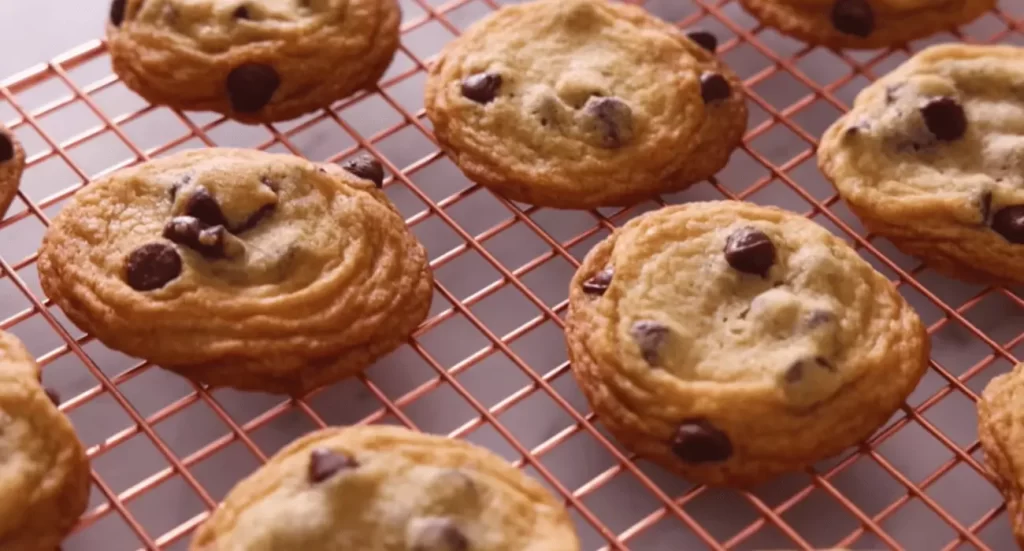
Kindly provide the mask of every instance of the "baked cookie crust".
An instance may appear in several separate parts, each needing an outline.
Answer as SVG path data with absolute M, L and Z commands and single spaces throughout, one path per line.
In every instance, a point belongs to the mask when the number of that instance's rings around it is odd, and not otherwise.
M 986 387 L 978 404 L 978 434 L 983 453 L 994 482 L 1006 501 L 1009 520 L 1018 545 L 1024 549 L 1024 520 L 1021 506 L 1024 465 L 1022 442 L 1024 423 L 1024 364 L 1019 364 L 1011 372 L 993 378 Z
M 17 193 L 25 163 L 25 153 L 20 143 L 11 131 L 0 124 L 0 220 L 2 218 L 13 201 Z

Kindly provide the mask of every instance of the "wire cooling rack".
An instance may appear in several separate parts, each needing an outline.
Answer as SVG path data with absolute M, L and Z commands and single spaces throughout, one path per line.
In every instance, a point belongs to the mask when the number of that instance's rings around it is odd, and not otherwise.
M 290 440 L 320 426 L 357 423 L 391 423 L 465 439 L 489 447 L 547 485 L 568 507 L 586 549 L 680 550 L 701 549 L 857 548 L 1006 550 L 1014 546 L 1003 502 L 986 477 L 976 436 L 975 401 L 987 381 L 1024 357 L 1024 290 L 971 286 L 943 278 L 865 232 L 817 170 L 813 153 L 817 138 L 864 86 L 928 44 L 949 41 L 1024 44 L 1024 2 L 1010 0 L 956 34 L 941 34 L 904 49 L 842 53 L 798 43 L 760 25 L 732 0 L 661 0 L 646 2 L 648 10 L 685 28 L 709 28 L 722 40 L 718 55 L 744 78 L 751 116 L 744 144 L 714 181 L 626 209 L 558 211 L 510 203 L 467 181 L 434 143 L 421 103 L 426 66 L 443 44 L 500 3 L 490 0 L 404 0 L 403 46 L 378 90 L 343 100 L 328 110 L 273 126 L 244 126 L 207 113 L 183 113 L 147 105 L 113 77 L 103 41 L 93 41 L 0 82 L 0 116 L 25 144 L 30 161 L 17 199 L 0 228 L 0 328 L 21 337 L 44 366 L 44 381 L 65 396 L 61 408 L 72 420 L 92 459 L 91 504 L 64 550 L 186 550 L 191 534 L 232 486 Z M 788 475 L 747 493 L 694 486 L 624 452 L 608 438 L 571 378 L 562 336 L 568 281 L 587 249 L 632 217 L 666 204 L 723 197 L 776 205 L 805 214 L 854 244 L 864 257 L 893 280 L 929 326 L 934 346 L 931 369 L 905 406 L 866 444 L 807 472 Z M 204 389 L 151 365 L 109 350 L 73 326 L 40 292 L 34 260 L 45 227 L 70 196 L 91 179 L 121 167 L 186 148 L 218 145 L 251 147 L 340 162 L 364 150 L 378 156 L 390 174 L 385 189 L 429 251 L 437 282 L 431 315 L 409 342 L 361 375 L 296 400 L 279 396 Z

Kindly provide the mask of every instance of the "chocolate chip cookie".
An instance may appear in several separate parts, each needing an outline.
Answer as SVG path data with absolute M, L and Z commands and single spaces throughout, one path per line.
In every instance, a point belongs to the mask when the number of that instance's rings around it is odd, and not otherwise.
M 1007 46 L 946 45 L 927 49 L 858 94 L 852 110 L 826 131 L 818 151 L 819 165 L 852 209 L 872 232 L 885 237 L 906 253 L 920 257 L 937 270 L 962 279 L 985 282 L 1024 284 L 1024 49 Z
M 566 334 L 574 374 L 602 423 L 629 449 L 697 482 L 733 486 L 750 486 L 786 471 L 798 470 L 862 441 L 893 414 L 920 379 L 928 364 L 929 342 L 922 322 L 894 287 L 845 243 L 821 227 L 795 213 L 743 203 L 721 201 L 663 208 L 632 220 L 589 252 L 571 284 Z
M 114 69 L 127 86 L 152 103 L 188 110 L 211 110 L 248 123 L 286 120 L 313 111 L 377 82 L 390 63 L 399 43 L 400 11 L 397 0 L 113 0 L 106 34 Z
M 263 467 L 234 488 L 221 505 L 199 529 L 191 545 L 192 551 L 267 549 L 415 551 L 578 551 L 579 545 L 567 512 L 543 487 L 490 452 L 465 442 L 417 433 L 397 427 L 363 426 L 322 430 L 303 437 L 280 451 Z
M 1009 519 L 1019 546 L 1024 550 L 1024 510 L 1021 503 L 1024 485 L 1023 471 L 1024 463 L 1024 448 L 1022 442 L 1024 421 L 1024 364 L 1019 364 L 1011 372 L 995 377 L 986 387 L 978 404 L 978 435 L 985 459 L 993 479 L 1006 501 Z
M 997 0 L 739 0 L 742 5 L 765 24 L 806 42 L 837 48 L 871 49 L 902 44 L 968 23 L 995 7 Z
M 212 385 L 297 394 L 355 373 L 405 341 L 426 315 L 432 298 L 432 277 L 424 248 L 409 232 L 401 217 L 366 171 L 357 176 L 335 165 L 319 165 L 297 157 L 234 149 L 208 149 L 185 152 L 126 169 L 83 188 L 54 220 L 45 237 L 37 265 L 43 289 L 74 323 L 109 346 Z
M 20 341 L 10 334 L 0 332 L 0 497 L 0 549 L 7 551 L 39 551 L 56 549 L 86 508 L 89 492 L 89 467 L 86 455 L 71 424 L 56 407 L 57 395 L 41 386 L 39 367 Z
M 0 124 L 0 220 L 13 201 L 17 191 L 25 162 L 25 152 L 13 133 Z
M 427 77 L 425 105 L 439 143 L 469 178 L 511 199 L 545 206 L 576 208 L 629 204 L 658 193 L 678 190 L 710 176 L 723 167 L 745 131 L 747 114 L 740 80 L 709 51 L 714 36 L 686 37 L 676 28 L 634 6 L 595 0 L 541 0 L 502 8 L 471 27 L 443 50 Z

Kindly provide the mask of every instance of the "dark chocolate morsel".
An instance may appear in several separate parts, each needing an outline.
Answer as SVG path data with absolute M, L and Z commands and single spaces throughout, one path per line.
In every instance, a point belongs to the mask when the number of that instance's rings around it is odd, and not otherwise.
M 342 164 L 343 169 L 359 178 L 371 181 L 375 184 L 377 188 L 382 188 L 384 177 L 384 170 L 382 164 L 374 157 L 368 154 L 364 154 L 349 160 Z
M 61 397 L 59 393 L 55 390 L 47 387 L 48 388 L 44 388 L 45 393 L 50 400 L 55 406 L 59 406 L 61 402 Z
M 111 23 L 115 26 L 120 26 L 124 20 L 127 0 L 113 0 L 110 7 L 110 14 L 109 14 Z
M 185 214 L 196 219 L 205 225 L 210 226 L 214 226 L 218 225 L 227 226 L 228 223 L 217 201 L 209 192 L 205 187 L 199 186 L 192 193 L 189 197 L 185 209 Z
M 584 106 L 584 112 L 591 117 L 600 133 L 603 147 L 613 149 L 621 147 L 632 138 L 633 130 L 632 109 L 621 99 L 614 97 L 607 97 L 591 96 Z
M 242 19 L 246 20 L 251 19 L 251 15 L 247 6 L 243 5 L 237 7 L 233 13 L 233 17 L 236 19 Z
M 790 366 L 786 371 L 784 375 L 784 379 L 787 383 L 794 384 L 803 379 L 803 361 L 797 361 L 790 365 Z
M 8 162 L 14 158 L 15 154 L 15 148 L 12 139 L 4 132 L 0 130 L 0 163 Z
M 273 213 L 276 209 L 276 203 L 270 203 L 263 206 L 251 215 L 243 222 L 232 229 L 232 233 L 237 234 L 243 233 L 253 228 Z
M 182 270 L 182 262 L 180 256 L 173 246 L 160 242 L 145 244 L 131 252 L 125 260 L 125 274 L 126 282 L 134 289 L 140 291 L 147 291 L 161 288 L 178 277 Z
M 340 471 L 351 468 L 358 467 L 358 463 L 352 458 L 346 455 L 323 448 L 317 448 L 312 451 L 310 455 L 310 460 L 308 468 L 308 478 L 311 483 L 318 483 L 328 479 Z
M 500 74 L 494 73 L 479 73 L 468 77 L 461 82 L 461 91 L 463 96 L 475 102 L 482 104 L 487 104 L 494 100 L 502 84 L 502 78 Z
M 470 551 L 469 541 L 466 536 L 451 519 L 445 518 L 414 519 L 414 530 L 411 536 L 411 551 Z
M 1016 205 L 1002 208 L 993 215 L 991 225 L 992 229 L 1012 244 L 1024 245 L 1024 205 Z
M 709 104 L 721 101 L 727 99 L 731 94 L 731 87 L 727 79 L 719 73 L 705 72 L 700 76 L 701 95 L 705 104 Z
M 646 320 L 635 322 L 631 330 L 631 334 L 639 347 L 642 355 L 646 362 L 651 365 L 655 365 L 658 361 L 660 349 L 665 340 L 669 331 L 667 327 L 656 321 Z
M 831 372 L 835 372 L 836 368 L 828 359 L 819 356 L 815 358 L 815 363 L 819 366 Z
M 698 418 L 686 420 L 680 424 L 671 443 L 671 449 L 678 458 L 687 463 L 696 464 L 725 461 L 732 455 L 733 449 L 729 438 L 705 419 Z
M 227 232 L 223 225 L 206 226 L 196 218 L 187 216 L 179 216 L 171 219 L 164 227 L 163 236 L 170 241 L 187 247 L 210 259 L 217 259 L 226 257 L 226 246 L 225 241 Z
M 717 50 L 718 42 L 717 37 L 709 31 L 701 30 L 694 30 L 686 33 L 687 38 L 688 38 L 699 45 L 706 50 L 713 53 Z
M 964 109 L 955 98 L 947 97 L 939 97 L 931 100 L 921 107 L 920 112 L 929 131 L 938 139 L 942 141 L 952 141 L 962 138 L 966 132 L 967 126 L 967 119 Z
M 603 295 L 609 287 L 613 278 L 613 268 L 608 267 L 582 283 L 582 288 L 585 293 L 595 295 Z
M 736 231 L 728 237 L 724 251 L 726 259 L 730 266 L 739 271 L 765 277 L 775 261 L 775 247 L 770 238 L 764 233 L 752 227 L 745 227 Z
M 831 21 L 836 30 L 842 33 L 863 38 L 868 36 L 873 32 L 875 24 L 873 11 L 867 0 L 836 0 L 831 13 Z
M 259 63 L 247 63 L 237 67 L 230 72 L 226 81 L 226 88 L 232 108 L 239 113 L 253 113 L 258 111 L 268 104 L 281 83 L 280 77 L 275 69 L 267 65 Z

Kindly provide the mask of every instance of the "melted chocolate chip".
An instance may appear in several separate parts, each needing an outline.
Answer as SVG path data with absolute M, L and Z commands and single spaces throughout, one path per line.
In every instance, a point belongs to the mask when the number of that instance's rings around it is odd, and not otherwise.
M 45 388 L 44 390 L 46 395 L 55 406 L 59 406 L 61 402 L 61 398 L 59 393 L 55 390 L 50 388 Z
M 710 104 L 727 99 L 731 94 L 731 86 L 725 77 L 720 74 L 711 72 L 704 72 L 700 78 L 701 92 L 702 98 L 705 104 Z
M 226 246 L 225 242 L 227 232 L 222 225 L 207 227 L 197 219 L 189 216 L 179 216 L 171 219 L 164 227 L 163 236 L 170 241 L 188 247 L 209 259 L 219 259 L 226 257 Z
M 308 478 L 310 482 L 315 483 L 323 482 L 337 473 L 345 469 L 354 468 L 359 466 L 358 462 L 353 458 L 324 448 L 318 448 L 311 451 L 308 472 Z
M 938 139 L 944 141 L 954 141 L 964 136 L 967 128 L 967 121 L 964 109 L 955 98 L 947 97 L 940 97 L 928 101 L 920 110 L 922 116 L 929 131 Z
M 765 277 L 774 263 L 776 250 L 770 238 L 764 233 L 752 227 L 744 227 L 736 231 L 728 237 L 724 251 L 727 262 L 735 269 L 741 272 L 758 275 Z
M 632 110 L 624 101 L 615 97 L 605 97 L 591 96 L 584 106 L 584 112 L 590 116 L 601 136 L 602 146 L 606 148 L 613 149 L 621 147 L 631 139 L 633 133 Z
M 381 163 L 374 157 L 367 154 L 363 154 L 342 164 L 343 169 L 359 178 L 371 181 L 375 184 L 378 189 L 382 188 L 384 177 L 384 170 Z
M 140 291 L 147 291 L 161 288 L 178 277 L 182 270 L 182 262 L 179 254 L 173 247 L 165 243 L 149 243 L 136 249 L 129 254 L 125 262 L 125 272 L 126 282 L 134 289 Z
M 831 13 L 831 20 L 834 27 L 842 33 L 863 38 L 868 36 L 873 32 L 875 24 L 873 11 L 867 0 L 836 0 Z
M 718 41 L 716 36 L 710 32 L 703 30 L 695 30 L 687 33 L 686 36 L 691 40 L 699 45 L 706 50 L 713 53 L 716 51 L 718 45 Z
M 586 280 L 582 284 L 582 288 L 585 293 L 593 295 L 603 295 L 609 287 L 613 278 L 614 270 L 610 267 L 603 270 L 592 277 Z
M 15 154 L 15 148 L 12 140 L 5 132 L 0 132 L 0 163 L 8 162 L 14 158 Z
M 276 203 L 271 203 L 263 206 L 251 215 L 244 221 L 240 224 L 232 229 L 232 233 L 237 234 L 243 233 L 255 227 L 266 218 L 276 211 Z
M 253 113 L 258 111 L 270 102 L 274 94 L 280 85 L 280 77 L 275 69 L 267 65 L 258 63 L 246 63 L 232 70 L 229 74 L 226 81 L 226 89 L 233 109 L 240 113 Z
M 992 218 L 991 226 L 994 231 L 1011 243 L 1020 245 L 1024 244 L 1024 205 L 1017 205 L 1003 208 L 996 212 Z
M 631 333 L 640 350 L 643 357 L 648 364 L 655 365 L 658 360 L 660 349 L 668 334 L 668 328 L 659 322 L 646 320 L 636 322 L 631 329 Z
M 218 225 L 227 226 L 228 223 L 217 201 L 209 192 L 205 187 L 200 186 L 194 190 L 188 199 L 185 209 L 186 214 L 196 219 L 200 222 L 208 226 L 214 226 Z
M 110 7 L 110 14 L 109 14 L 111 23 L 115 26 L 120 26 L 124 20 L 126 8 L 126 0 L 113 0 Z
M 450 518 L 427 518 L 425 519 L 415 519 L 410 530 L 410 540 L 411 551 L 466 551 L 470 549 L 469 542 L 466 536 Z
M 691 419 L 685 421 L 679 426 L 671 444 L 672 451 L 678 458 L 687 463 L 697 464 L 724 461 L 730 457 L 733 451 L 731 443 L 726 435 L 704 419 Z
M 248 20 L 251 19 L 251 15 L 247 6 L 243 5 L 237 7 L 233 13 L 233 17 L 236 19 Z
M 480 73 L 468 77 L 462 81 L 461 90 L 463 96 L 475 102 L 482 104 L 487 104 L 494 100 L 502 84 L 502 76 L 496 73 Z

